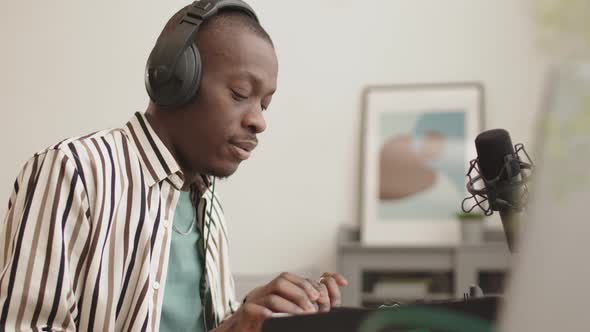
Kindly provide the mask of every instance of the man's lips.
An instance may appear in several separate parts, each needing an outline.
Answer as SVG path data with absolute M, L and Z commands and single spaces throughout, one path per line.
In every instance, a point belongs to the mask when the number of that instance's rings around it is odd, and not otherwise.
M 232 149 L 233 152 L 236 157 L 241 160 L 245 160 L 249 158 L 251 154 L 252 150 L 254 150 L 257 145 L 257 141 L 253 140 L 232 140 L 230 142 Z
M 234 140 L 230 142 L 230 143 L 236 146 L 245 151 L 250 152 L 256 148 L 257 144 L 258 143 L 254 140 Z

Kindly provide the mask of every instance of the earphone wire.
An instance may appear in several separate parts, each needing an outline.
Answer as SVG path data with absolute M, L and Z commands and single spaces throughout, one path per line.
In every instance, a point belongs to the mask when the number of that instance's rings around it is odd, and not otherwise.
M 207 311 L 208 293 L 207 289 L 209 288 L 207 285 L 207 265 L 206 263 L 207 253 L 209 246 L 209 239 L 211 232 L 210 225 L 212 216 L 212 212 L 215 198 L 215 177 L 213 177 L 212 182 L 211 196 L 211 200 L 209 209 L 209 213 L 206 215 L 207 219 L 203 221 L 204 226 L 203 229 L 203 237 L 205 241 L 204 244 L 203 263 L 202 274 L 203 272 L 202 280 L 204 292 L 203 292 L 201 300 L 203 309 L 203 319 L 204 323 L 205 331 L 208 331 L 207 322 Z M 214 323 L 216 318 L 213 318 Z

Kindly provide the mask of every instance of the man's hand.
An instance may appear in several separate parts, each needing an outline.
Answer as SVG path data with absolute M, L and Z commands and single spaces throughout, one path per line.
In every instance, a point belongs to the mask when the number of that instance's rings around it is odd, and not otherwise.
M 301 314 L 318 312 L 314 304 L 320 297 L 320 292 L 309 280 L 289 272 L 284 272 L 264 286 L 258 287 L 248 294 L 246 298 L 246 304 L 251 303 L 259 305 L 264 307 L 275 313 Z
M 348 285 L 347 280 L 339 274 L 330 272 L 323 273 L 319 281 L 315 281 L 301 277 L 292 273 L 283 273 L 266 285 L 255 289 L 248 295 L 245 303 L 254 303 L 264 307 L 276 313 L 300 314 L 330 311 L 331 308 L 341 305 L 341 296 L 340 287 Z
M 347 281 L 340 274 L 327 272 L 323 274 L 319 281 L 315 281 L 301 277 L 292 273 L 284 272 L 267 284 L 257 288 L 248 294 L 245 302 L 238 311 L 220 325 L 214 332 L 256 332 L 260 331 L 264 320 L 270 318 L 273 313 L 302 314 L 308 313 L 325 312 L 329 311 L 332 307 L 340 305 L 341 301 L 340 287 L 347 285 Z

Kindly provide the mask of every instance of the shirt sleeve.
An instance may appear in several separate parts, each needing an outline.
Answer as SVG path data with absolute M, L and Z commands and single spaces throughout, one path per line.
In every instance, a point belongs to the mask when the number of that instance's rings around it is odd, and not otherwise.
M 78 269 L 84 260 L 84 255 L 89 233 L 89 205 L 83 183 L 73 160 L 60 150 L 48 150 L 35 156 L 26 163 L 16 180 L 8 205 L 8 210 L 0 227 L 0 330 L 15 331 L 75 331 L 78 314 L 76 295 L 79 274 L 85 269 Z

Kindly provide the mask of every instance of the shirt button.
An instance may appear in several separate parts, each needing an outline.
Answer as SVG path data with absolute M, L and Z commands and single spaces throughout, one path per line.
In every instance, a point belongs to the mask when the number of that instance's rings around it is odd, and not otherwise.
M 168 228 L 169 226 L 169 221 L 168 219 L 164 219 L 163 222 L 163 226 L 164 228 Z
M 154 282 L 153 284 L 153 288 L 154 290 L 158 290 L 160 287 L 160 283 L 158 282 Z

